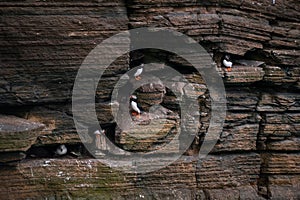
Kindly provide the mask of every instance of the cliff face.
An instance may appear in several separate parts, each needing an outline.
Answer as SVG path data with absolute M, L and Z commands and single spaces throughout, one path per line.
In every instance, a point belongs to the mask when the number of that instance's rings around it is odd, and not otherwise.
M 1 39 L 0 50 L 1 56 L 0 89 L 0 177 L 1 183 L 0 196 L 10 199 L 73 198 L 104 199 L 164 199 L 168 198 L 185 199 L 300 199 L 300 68 L 299 64 L 300 22 L 300 10 L 298 1 L 293 0 L 261 1 L 214 0 L 206 1 L 152 0 L 108 1 L 104 0 L 92 1 L 9 1 L 0 2 L 1 16 Z M 200 162 L 194 158 L 207 130 L 210 118 L 210 98 L 204 81 L 189 65 L 176 56 L 152 50 L 138 51 L 122 56 L 111 65 L 99 83 L 96 95 L 96 109 L 99 122 L 106 128 L 108 137 L 124 149 L 146 151 L 155 149 L 168 141 L 178 125 L 178 103 L 173 93 L 168 89 L 151 90 L 141 87 L 137 92 L 140 103 L 146 111 L 150 104 L 160 103 L 173 114 L 167 118 L 167 124 L 157 137 L 150 137 L 146 140 L 137 141 L 117 128 L 111 113 L 110 99 L 112 90 L 118 80 L 130 67 L 142 62 L 149 63 L 158 61 L 178 70 L 199 89 L 199 103 L 201 116 L 199 133 L 188 151 L 178 161 L 167 167 L 157 171 L 145 174 L 136 174 L 124 173 L 108 167 L 93 158 L 85 151 L 77 134 L 72 117 L 71 102 L 72 90 L 77 71 L 87 54 L 98 44 L 105 39 L 121 31 L 144 26 L 165 27 L 184 33 L 199 42 L 212 56 L 224 81 L 227 98 L 227 114 L 222 133 L 212 152 Z M 57 158 L 52 153 L 58 144 L 65 144 L 73 154 Z M 223 54 L 230 54 L 234 61 L 232 71 L 228 72 L 220 65 Z M 148 130 L 136 130 L 139 135 Z M 157 124 L 148 129 L 154 131 Z M 184 88 L 178 84 L 177 89 Z

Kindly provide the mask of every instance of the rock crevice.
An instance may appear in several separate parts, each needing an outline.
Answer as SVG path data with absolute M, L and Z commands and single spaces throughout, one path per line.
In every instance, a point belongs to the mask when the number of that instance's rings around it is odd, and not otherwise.
M 5 0 L 0 3 L 1 17 L 0 27 L 1 31 L 0 53 L 1 57 L 0 88 L 0 175 L 1 182 L 0 195 L 13 199 L 68 198 L 85 198 L 92 199 L 101 196 L 105 199 L 136 199 L 140 198 L 157 199 L 175 198 L 190 199 L 299 199 L 300 179 L 299 163 L 300 135 L 300 77 L 299 56 L 300 10 L 299 3 L 294 0 L 275 1 L 263 0 L 255 2 L 248 0 L 211 0 L 207 1 L 173 0 L 169 1 L 157 0 L 70 1 L 17 1 Z M 197 154 L 209 125 L 211 100 L 205 82 L 189 63 L 175 55 L 153 49 L 136 51 L 118 58 L 105 72 L 97 87 L 95 108 L 99 122 L 106 130 L 108 139 L 127 150 L 137 151 L 154 150 L 167 143 L 178 129 L 180 118 L 180 98 L 171 91 L 175 90 L 183 95 L 197 95 L 200 109 L 191 114 L 194 118 L 190 123 L 199 123 L 199 130 L 191 146 L 178 161 L 160 170 L 146 174 L 123 173 L 110 168 L 95 160 L 82 147 L 82 143 L 76 131 L 72 117 L 71 95 L 76 74 L 83 60 L 92 49 L 103 40 L 121 31 L 145 26 L 164 27 L 186 34 L 201 44 L 211 55 L 226 87 L 227 103 L 227 113 L 222 133 L 212 152 L 204 159 L 198 159 Z M 140 105 L 147 113 L 152 105 L 161 104 L 172 117 L 159 119 L 167 122 L 161 134 L 149 137 L 141 142 L 124 131 L 119 131 L 112 113 L 113 106 L 110 100 L 112 91 L 122 74 L 141 63 L 166 65 L 178 70 L 197 90 L 196 94 L 190 92 L 184 83 L 177 81 L 173 88 L 165 88 L 159 84 L 150 86 L 144 86 L 136 91 Z M 43 149 L 52 148 L 60 144 L 65 144 L 70 152 L 65 156 L 54 158 L 50 156 L 33 157 L 29 155 Z M 222 67 L 222 58 L 227 53 L 234 60 L 231 72 Z M 148 131 L 137 129 L 138 135 Z M 200 122 L 194 120 L 195 116 L 200 116 Z M 155 123 L 149 130 L 154 131 L 156 127 Z M 92 133 L 88 138 L 94 140 Z

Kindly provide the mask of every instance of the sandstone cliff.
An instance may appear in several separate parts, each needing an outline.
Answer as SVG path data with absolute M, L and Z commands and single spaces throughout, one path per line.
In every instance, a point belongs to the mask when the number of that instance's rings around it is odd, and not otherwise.
M 0 84 L 0 199 L 187 199 L 300 199 L 300 68 L 299 64 L 300 22 L 300 11 L 299 2 L 295 0 L 261 0 L 257 1 L 219 0 L 200 1 L 190 0 L 134 0 L 42 1 L 29 0 L 21 1 L 4 0 L 0 2 L 1 18 L 1 33 L 0 54 L 1 61 Z M 125 149 L 137 151 L 149 151 L 168 141 L 178 126 L 178 101 L 170 89 L 154 91 L 141 88 L 137 91 L 142 105 L 145 109 L 154 103 L 161 103 L 171 114 L 161 135 L 141 141 L 137 141 L 117 128 L 111 113 L 110 97 L 113 88 L 121 76 L 131 67 L 143 62 L 147 63 L 156 62 L 160 54 L 159 61 L 180 71 L 188 80 L 199 88 L 199 103 L 201 115 L 199 131 L 191 147 L 178 161 L 167 167 L 157 171 L 145 174 L 133 174 L 115 170 L 92 158 L 82 145 L 73 123 L 71 104 L 72 90 L 77 71 L 87 54 L 103 40 L 121 31 L 145 26 L 164 27 L 184 33 L 200 43 L 211 55 L 217 66 L 225 84 L 227 99 L 227 114 L 222 133 L 212 152 L 201 162 L 195 158 L 208 127 L 210 116 L 210 102 L 209 93 L 202 78 L 183 60 L 170 54 L 153 50 L 137 51 L 119 58 L 108 69 L 98 85 L 96 96 L 96 109 L 99 122 L 107 131 L 107 136 L 114 142 Z M 224 54 L 229 54 L 236 61 L 230 73 L 221 68 L 221 59 Z M 58 144 L 65 144 L 72 153 L 62 157 L 56 157 L 53 153 Z

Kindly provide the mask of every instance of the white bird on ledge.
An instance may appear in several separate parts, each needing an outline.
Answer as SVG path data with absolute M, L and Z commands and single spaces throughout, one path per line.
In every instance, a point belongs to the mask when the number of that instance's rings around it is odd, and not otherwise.
M 137 97 L 135 95 L 131 95 L 130 98 L 130 105 L 133 111 L 135 111 L 137 114 L 139 116 L 141 112 L 139 108 L 138 109 L 137 101 Z
M 230 59 L 230 56 L 229 55 L 225 55 L 225 58 L 223 60 L 223 64 L 226 68 L 228 72 L 230 72 L 232 68 L 233 63 L 232 62 Z
M 136 80 L 140 80 L 141 79 L 140 75 L 142 74 L 144 65 L 143 62 L 138 68 L 135 74 L 134 75 L 134 76 Z
M 55 152 L 56 154 L 62 156 L 60 155 L 65 155 L 67 153 L 67 149 L 65 145 L 60 145 L 56 150 Z

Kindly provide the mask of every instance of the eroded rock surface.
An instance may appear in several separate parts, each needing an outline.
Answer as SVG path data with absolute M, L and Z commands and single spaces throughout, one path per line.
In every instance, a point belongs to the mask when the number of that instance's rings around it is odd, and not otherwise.
M 51 199 L 55 198 L 118 199 L 277 199 L 299 199 L 300 184 L 299 160 L 300 138 L 300 102 L 299 91 L 300 87 L 299 46 L 300 10 L 298 1 L 293 0 L 277 1 L 263 0 L 259 1 L 217 0 L 202 1 L 178 0 L 165 1 L 159 0 L 101 1 L 14 1 L 6 0 L 0 2 L 1 18 L 1 40 L 0 47 L 1 61 L 0 84 L 0 163 L 24 159 L 13 166 L 0 165 L 0 196 L 10 199 Z M 222 132 L 218 141 L 210 155 L 203 159 L 198 159 L 197 154 L 209 127 L 211 99 L 203 78 L 184 60 L 175 55 L 152 50 L 143 50 L 122 56 L 110 65 L 96 88 L 95 106 L 99 122 L 107 131 L 107 135 L 110 140 L 129 150 L 146 151 L 157 149 L 172 139 L 172 131 L 177 130 L 180 119 L 180 100 L 185 96 L 199 96 L 198 101 L 200 109 L 191 114 L 191 118 L 199 117 L 199 129 L 191 146 L 183 157 L 171 165 L 157 171 L 145 174 L 127 174 L 105 166 L 87 154 L 84 158 L 65 156 L 57 158 L 25 158 L 29 148 L 46 148 L 61 144 L 72 145 L 82 145 L 73 123 L 71 98 L 73 86 L 77 71 L 87 54 L 98 44 L 105 39 L 121 31 L 144 26 L 165 27 L 188 35 L 205 47 L 212 57 L 218 71 L 223 78 L 226 89 L 227 101 L 227 114 Z M 137 140 L 125 131 L 118 131 L 112 111 L 117 104 L 110 101 L 112 90 L 123 73 L 142 62 L 146 64 L 157 63 L 172 67 L 180 72 L 191 83 L 187 85 L 174 77 L 172 88 L 164 88 L 161 83 L 142 86 L 137 93 L 147 116 L 149 109 L 152 105 L 159 104 L 174 113 L 175 118 L 160 117 L 147 129 L 132 129 L 134 133 L 143 135 L 149 133 L 147 140 Z M 222 57 L 228 53 L 233 60 L 232 72 L 228 72 L 222 66 Z M 155 132 L 162 119 L 166 121 L 161 132 Z M 83 114 L 81 118 L 87 119 L 86 125 L 90 126 L 91 117 Z M 134 122 L 146 125 L 147 119 Z M 86 91 L 84 82 L 81 89 L 83 95 Z M 175 90 L 182 95 L 176 96 L 171 90 Z M 190 86 L 197 89 L 190 91 Z M 154 161 L 154 165 L 160 162 Z
M 41 131 L 44 127 L 44 125 L 40 123 L 34 122 L 13 116 L 4 115 L 0 115 L 0 162 L 6 162 L 19 160 L 24 158 L 26 155 L 24 152 L 28 150 L 36 141 L 38 137 L 41 133 Z

